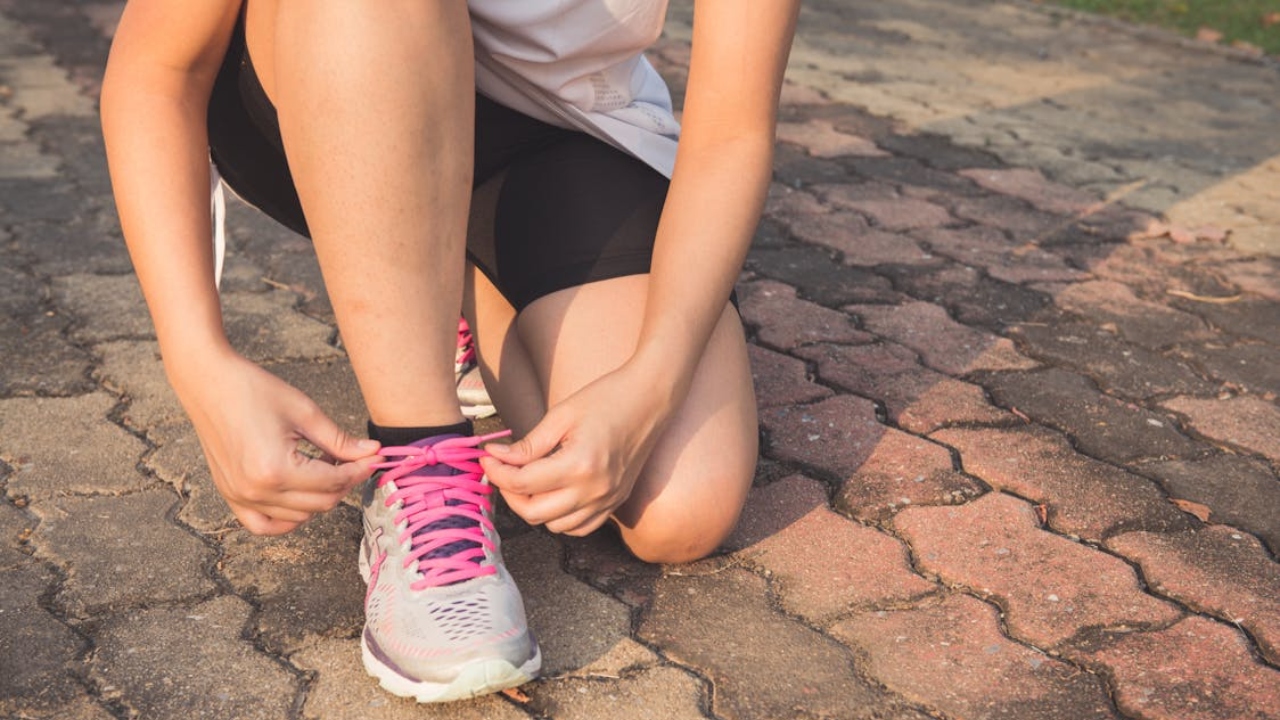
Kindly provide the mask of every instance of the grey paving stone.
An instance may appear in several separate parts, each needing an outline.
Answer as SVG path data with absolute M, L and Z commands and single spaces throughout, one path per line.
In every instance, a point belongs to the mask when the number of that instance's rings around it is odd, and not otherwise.
M 297 360 L 269 364 L 266 369 L 301 391 L 319 404 L 326 415 L 347 432 L 356 437 L 366 437 L 368 415 L 353 370 L 344 354 L 325 360 Z
M 1098 392 L 1085 378 L 1057 367 L 1026 373 L 995 373 L 981 380 L 999 406 L 1017 409 L 1031 418 L 1068 434 L 1084 454 L 1121 465 L 1142 459 L 1188 458 L 1203 452 L 1208 448 L 1179 433 L 1171 415 L 1156 413 Z
M 127 404 L 119 418 L 128 428 L 145 433 L 152 442 L 163 442 L 173 431 L 166 432 L 165 427 L 186 423 L 185 413 L 166 380 L 157 342 L 147 340 L 122 340 L 95 345 L 93 352 L 101 358 L 94 371 L 94 377 L 108 389 L 120 395 Z
M 165 520 L 178 499 L 170 491 L 157 489 L 116 497 L 54 498 L 32 502 L 29 510 L 41 520 L 31 540 L 38 557 L 58 563 L 67 575 L 57 599 L 73 616 L 84 617 L 155 603 L 173 602 L 209 594 L 217 587 L 204 571 L 213 562 L 214 552 L 196 538 Z
M 252 608 L 242 600 L 228 595 L 190 606 L 166 607 L 130 611 L 106 619 L 93 635 L 96 651 L 90 663 L 90 678 L 103 698 L 128 709 L 131 717 L 164 718 L 269 720 L 290 718 L 299 689 L 298 679 L 274 660 L 254 649 L 243 636 Z
M 828 388 L 813 382 L 803 361 L 752 344 L 748 346 L 748 354 L 751 364 L 753 381 L 758 407 L 762 408 L 808 402 L 830 396 L 834 393 Z
M 1234 526 L 1260 536 L 1275 555 L 1280 556 L 1280 508 L 1280 479 L 1266 463 L 1256 459 L 1226 454 L 1193 461 L 1180 460 L 1153 463 L 1137 467 L 1137 472 L 1159 480 L 1171 497 L 1193 501 L 1209 508 L 1211 522 Z
M 1178 343 L 1192 342 L 1209 337 L 1208 329 L 1197 316 L 1137 297 L 1129 286 L 1114 281 L 1092 281 L 1070 285 L 1054 294 L 1055 303 L 1059 308 L 1082 316 L 1093 322 L 1113 325 L 1127 341 L 1153 349 L 1163 348 Z
M 196 434 L 189 423 L 167 430 L 163 445 L 145 459 L 144 465 L 160 479 L 172 485 L 186 500 L 177 514 L 177 518 L 197 531 L 209 535 L 214 535 L 231 526 L 235 521 L 234 515 L 217 490 L 211 476 Z
M 1273 344 L 1245 343 L 1227 346 L 1217 343 L 1206 343 L 1196 345 L 1180 347 L 1178 353 L 1202 368 L 1213 377 L 1248 392 L 1259 394 L 1270 393 L 1280 396 L 1280 348 Z M 1280 313 L 1280 304 L 1275 310 Z M 1185 391 L 1192 395 L 1196 391 Z
M 131 275 L 102 275 L 78 274 L 53 279 L 53 294 L 55 302 L 66 309 L 76 320 L 70 334 L 75 341 L 83 343 L 95 343 L 118 339 L 140 339 L 154 337 L 154 331 L 136 278 Z
M 142 488 L 151 481 L 137 471 L 137 464 L 145 450 L 143 443 L 107 419 L 117 401 L 102 392 L 70 398 L 20 398 L 0 400 L 0 457 L 15 470 L 8 480 L 8 494 L 36 499 L 76 493 L 119 493 Z
M 698 720 L 704 719 L 702 689 L 699 682 L 687 673 L 671 667 L 654 667 L 611 680 L 564 679 L 540 683 L 532 689 L 530 708 L 541 716 L 567 720 Z
M 1089 324 L 1081 323 L 1042 324 L 1028 323 L 1011 327 L 1008 332 L 1025 354 L 1044 362 L 1077 370 L 1097 381 L 1102 389 L 1120 396 L 1138 400 L 1175 393 L 1212 393 L 1217 386 L 1204 380 L 1184 363 L 1140 346 L 1124 342 L 1111 333 Z
M 766 344 L 784 351 L 792 350 L 799 346 L 822 342 L 853 344 L 869 342 L 872 338 L 867 333 L 860 331 L 849 315 L 797 298 L 796 288 L 772 280 L 759 280 L 739 286 L 740 311 L 745 322 L 754 329 L 757 337 Z
M 255 620 L 256 634 L 265 648 L 274 653 L 290 654 L 326 638 L 355 637 L 362 627 L 365 587 L 358 573 L 356 560 L 362 531 L 359 511 L 341 504 L 333 511 L 316 517 L 293 532 L 279 537 L 254 536 L 241 529 L 224 536 L 221 573 L 238 595 L 253 601 L 258 610 Z
M 85 693 L 60 704 L 43 706 L 36 704 L 28 697 L 0 700 L 0 712 L 11 712 L 11 716 L 23 720 L 111 720 L 115 717 L 106 709 Z
M 993 279 L 978 269 L 952 263 L 934 267 L 884 266 L 876 270 L 892 280 L 895 287 L 910 297 L 944 306 L 959 322 L 1001 332 L 1005 326 L 1026 320 L 1041 319 L 1052 304 L 1048 295 L 1032 289 Z
M 42 395 L 65 396 L 87 392 L 94 388 L 88 376 L 93 359 L 86 352 L 67 341 L 65 334 L 68 324 L 67 318 L 38 311 L 19 318 L 0 313 L 0 354 L 5 360 L 0 366 L 0 397 L 22 395 Z
M 328 359 L 341 357 L 342 353 L 331 342 L 335 332 L 332 328 L 297 311 L 297 297 L 293 292 L 274 291 L 269 293 L 253 293 L 239 292 L 223 294 L 224 321 L 226 333 L 233 346 L 248 358 L 257 362 L 299 359 Z
M 639 638 L 655 646 L 670 659 L 695 670 L 712 682 L 712 711 L 719 717 L 735 720 L 804 716 L 854 718 L 890 717 L 925 718 L 923 714 L 912 711 L 863 680 L 855 671 L 853 658 L 833 641 L 770 609 L 765 581 L 741 569 L 731 569 L 699 575 L 692 567 L 678 575 L 667 575 L 656 584 L 653 603 L 639 626 Z
M 39 600 L 54 588 L 57 580 L 53 573 L 41 563 L 29 559 L 17 565 L 0 569 L 0 645 L 0 715 L 16 714 L 21 709 L 44 712 L 64 704 L 76 695 L 79 689 L 72 677 L 75 662 L 86 645 L 75 633 L 41 607 Z
M 925 365 L 953 377 L 981 370 L 1009 370 L 1030 369 L 1038 364 L 1019 353 L 1008 339 L 966 326 L 951 319 L 944 307 L 926 302 L 913 302 L 895 306 L 854 305 L 845 310 L 857 314 L 870 331 L 907 347 L 919 353 Z
M 521 535 L 504 543 L 503 552 L 507 565 L 522 591 L 530 625 L 542 647 L 544 676 L 553 676 L 581 669 L 604 657 L 613 648 L 627 640 L 631 629 L 630 610 L 622 603 L 567 574 L 561 567 L 562 552 L 557 541 L 540 531 Z
M 864 269 L 844 265 L 831 257 L 830 253 L 819 248 L 803 246 L 771 250 L 752 249 L 747 259 L 746 267 L 760 275 L 784 282 L 797 288 L 799 296 L 828 307 L 837 307 L 850 303 L 895 302 L 900 298 L 887 279 Z
M 84 203 L 73 186 L 61 179 L 0 179 L 0 207 L 12 229 L 12 243 L 23 251 L 39 255 L 42 244 L 38 236 L 61 235 L 61 231 L 55 231 L 53 223 L 64 223 L 79 216 L 84 210 Z
M 361 665 L 361 651 L 359 639 L 324 639 L 291 656 L 290 662 L 299 669 L 316 675 L 309 683 L 300 715 L 308 720 L 415 720 L 423 718 L 437 720 L 524 720 L 530 717 L 500 696 L 492 695 L 455 702 L 423 706 L 410 699 L 397 697 L 383 690 Z
M 0 500 L 0 572 L 29 563 L 30 548 L 27 542 L 37 522 L 25 513 L 4 500 Z

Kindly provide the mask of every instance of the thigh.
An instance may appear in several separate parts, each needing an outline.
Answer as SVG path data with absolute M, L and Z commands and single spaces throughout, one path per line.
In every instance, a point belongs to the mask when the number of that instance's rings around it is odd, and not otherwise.
M 691 388 L 646 462 L 630 498 L 614 514 L 627 546 L 638 556 L 649 561 L 680 562 L 695 559 L 714 551 L 732 529 L 749 490 L 756 465 L 758 433 L 756 408 L 743 331 L 737 312 L 727 305 L 696 368 Z M 518 316 L 516 334 L 548 407 L 623 364 L 633 352 L 639 337 L 648 290 L 648 275 L 636 275 L 597 282 L 557 292 L 537 300 Z

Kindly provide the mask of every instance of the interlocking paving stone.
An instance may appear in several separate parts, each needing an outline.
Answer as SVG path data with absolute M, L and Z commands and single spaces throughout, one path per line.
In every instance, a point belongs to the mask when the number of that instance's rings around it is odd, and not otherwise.
M 804 345 L 822 342 L 855 344 L 870 342 L 871 336 L 859 330 L 853 320 L 847 314 L 797 298 L 795 288 L 775 281 L 759 280 L 740 286 L 738 290 L 742 317 L 748 325 L 755 327 L 758 338 L 767 345 L 786 351 Z
M 828 397 L 833 394 L 833 390 L 813 382 L 803 361 L 754 345 L 748 345 L 748 354 L 752 370 L 753 381 L 758 407 L 764 408 L 808 402 Z
M 1028 373 L 996 373 L 983 378 L 982 383 L 1000 406 L 1016 409 L 1032 419 L 1066 432 L 1086 455 L 1121 464 L 1143 459 L 1162 459 L 1194 456 L 1204 451 L 1205 447 L 1178 432 L 1171 416 L 1152 412 L 1144 408 L 1101 393 L 1085 377 L 1055 367 Z
M 102 698 L 129 708 L 137 717 L 166 718 L 267 720 L 289 718 L 298 690 L 298 679 L 275 661 L 255 650 L 243 637 L 252 609 L 244 600 L 231 596 L 221 596 L 190 607 L 162 607 L 128 612 L 108 618 L 93 635 L 96 651 L 90 662 L 90 676 Z
M 1093 195 L 1068 186 L 1050 182 L 1037 170 L 1022 168 L 972 168 L 960 170 L 959 174 L 994 192 L 1017 197 L 1044 211 L 1065 215 L 1081 213 L 1098 202 Z
M 69 336 L 76 341 L 83 343 L 95 343 L 118 339 L 154 338 L 153 328 L 136 278 L 132 275 L 104 275 L 78 274 L 53 279 L 53 295 L 56 302 L 76 319 Z
M 274 653 L 289 654 L 322 638 L 355 636 L 362 626 L 365 588 L 357 570 L 357 557 L 362 529 L 358 510 L 341 505 L 334 510 L 314 518 L 292 533 L 278 537 L 254 536 L 240 529 L 223 537 L 223 554 L 219 564 L 222 575 L 239 596 L 253 601 L 258 610 L 255 619 L 256 633 L 264 647 Z
M 117 497 L 55 498 L 33 502 L 29 509 L 41 520 L 31 539 L 39 557 L 61 563 L 67 575 L 58 599 L 75 616 L 89 616 L 159 602 L 170 602 L 212 593 L 216 587 L 202 570 L 213 561 L 213 553 L 204 543 L 164 519 L 178 500 L 169 490 L 156 489 Z
M 247 292 L 227 293 L 222 296 L 227 337 L 235 348 L 248 358 L 257 362 L 306 358 L 322 360 L 341 357 L 341 352 L 329 342 L 334 333 L 330 326 L 295 311 L 297 296 L 292 293 L 277 290 L 266 293 L 251 293 Z
M 531 628 L 539 639 L 543 654 L 543 675 L 553 676 L 579 669 L 595 662 L 628 637 L 631 627 L 630 611 L 624 604 L 569 575 L 561 567 L 562 552 L 557 542 L 545 533 L 531 531 L 503 543 L 503 555 L 522 592 Z
M 1161 304 L 1138 298 L 1129 287 L 1118 282 L 1099 280 L 1069 285 L 1055 296 L 1055 303 L 1065 310 L 1078 314 L 1096 322 L 1115 324 L 1121 335 L 1131 342 L 1153 349 L 1161 348 L 1177 343 L 1191 342 L 1208 337 L 1208 329 L 1198 317 Z
M 1252 396 L 1240 396 L 1223 400 L 1188 397 L 1178 397 L 1162 403 L 1164 407 L 1189 417 L 1191 427 L 1197 432 L 1210 438 L 1261 454 L 1275 463 L 1280 463 L 1280 409 L 1274 404 Z
M 849 179 L 848 173 L 842 165 L 833 159 L 827 159 L 810 156 L 802 147 L 781 142 L 775 148 L 773 168 L 773 176 L 777 180 L 799 188 L 814 182 L 841 182 Z
M 1275 339 L 1280 336 L 1280 313 L 1276 312 L 1275 302 L 1256 297 L 1244 296 L 1239 301 L 1227 303 L 1207 303 L 1175 298 L 1171 304 L 1184 311 L 1192 312 L 1208 321 L 1215 328 L 1243 338 L 1249 338 L 1275 344 Z
M 960 218 L 984 225 L 995 227 L 1007 232 L 1013 240 L 1019 243 L 1041 240 L 1051 235 L 1069 221 L 1060 216 L 1034 209 L 1020 200 L 1005 196 L 959 198 L 952 207 L 952 212 Z
M 570 678 L 541 683 L 532 688 L 530 708 L 543 717 L 552 717 L 562 720 L 699 720 L 705 717 L 702 710 L 703 702 L 701 684 L 687 673 L 671 667 L 654 667 L 606 681 Z
M 37 522 L 26 514 L 0 498 L 0 571 L 26 564 L 29 559 L 28 539 Z
M 928 268 L 889 266 L 876 269 L 893 279 L 895 286 L 912 297 L 943 306 L 961 323 L 1001 333 L 1007 325 L 1026 320 L 1044 321 L 1052 302 L 1046 294 L 1030 288 L 993 279 L 978 269 L 954 263 L 946 263 Z
M 874 142 L 862 137 L 837 131 L 829 120 L 811 119 L 804 123 L 792 122 L 778 122 L 777 136 L 780 141 L 794 144 L 804 147 L 809 154 L 816 157 L 829 159 L 847 155 L 864 156 L 883 156 L 888 154 L 876 147 Z
M 937 586 L 912 572 L 903 545 L 892 536 L 841 517 L 827 507 L 825 491 L 818 482 L 795 475 L 754 491 L 749 497 L 738 529 L 726 544 L 738 550 L 738 556 L 766 570 L 783 609 L 820 626 L 851 607 L 900 602 L 936 590 Z M 779 518 L 778 509 L 785 501 L 792 511 Z
M 1115 532 L 1134 529 L 1177 530 L 1189 526 L 1188 518 L 1167 501 L 1153 482 L 1075 452 L 1062 435 L 1033 426 L 1007 429 L 946 429 L 931 435 L 931 439 L 958 450 L 964 470 L 994 487 L 1046 505 L 1047 525 L 1058 532 L 1096 542 Z
M 1039 324 L 1030 323 L 1011 327 L 1009 332 L 1023 352 L 1045 363 L 1077 370 L 1096 380 L 1103 389 L 1127 398 L 1142 399 L 1177 393 L 1209 393 L 1216 389 L 1215 385 L 1202 379 L 1184 363 L 1137 345 L 1124 342 L 1111 333 L 1086 323 Z
M 440 704 L 422 705 L 411 699 L 397 697 L 382 689 L 376 680 L 367 674 L 361 663 L 361 651 L 359 639 L 325 639 L 290 656 L 290 662 L 299 669 L 315 674 L 308 687 L 300 715 L 308 720 L 416 720 L 428 717 L 434 720 L 526 720 L 531 717 L 497 695 Z
M 144 465 L 159 478 L 173 486 L 186 500 L 177 514 L 179 520 L 201 533 L 212 534 L 229 527 L 236 520 L 229 507 L 219 493 L 212 479 L 199 442 L 193 428 L 188 423 L 176 428 L 176 432 L 165 438 L 164 444 L 146 458 Z
M 665 575 L 656 585 L 652 604 L 640 623 L 639 638 L 656 646 L 665 656 L 698 672 L 712 682 L 712 712 L 729 720 L 764 719 L 802 715 L 849 718 L 894 717 L 922 719 L 925 715 L 906 709 L 860 678 L 854 671 L 853 658 L 835 642 L 770 609 L 766 581 L 736 567 L 698 576 L 692 567 L 680 575 Z
M 1228 282 L 1243 292 L 1255 294 L 1273 302 L 1280 302 L 1280 259 L 1264 257 L 1248 257 L 1244 258 L 1236 258 L 1212 265 L 1210 269 L 1219 274 Z
M 890 416 L 903 428 L 914 433 L 927 434 L 949 425 L 974 424 L 996 424 L 1013 422 L 1017 417 L 989 403 L 982 387 L 949 378 L 945 378 L 929 386 L 899 412 L 895 413 L 890 403 Z
M 1069 282 L 1089 278 L 1088 274 L 1069 266 L 1063 257 L 1031 245 L 1013 243 L 1002 231 L 984 226 L 975 226 L 967 228 L 932 228 L 915 231 L 913 236 L 923 241 L 932 252 L 971 266 L 984 268 L 991 277 L 1010 283 L 1051 282 Z
M 1166 629 L 1152 632 L 1103 633 L 1069 652 L 1071 659 L 1105 670 L 1113 679 L 1115 702 L 1125 715 L 1146 720 L 1266 720 L 1280 716 L 1280 671 L 1255 663 L 1246 639 L 1234 628 L 1197 616 L 1190 616 Z
M 801 241 L 840 252 L 844 263 L 848 265 L 869 267 L 890 263 L 904 265 L 934 264 L 938 262 L 909 237 L 871 228 L 860 215 L 846 211 L 837 211 L 822 215 L 804 215 L 786 222 L 793 235 Z
M 892 231 L 901 231 L 942 226 L 955 221 L 945 208 L 922 199 L 906 197 L 856 199 L 843 197 L 837 192 L 828 192 L 827 201 L 838 208 L 851 210 L 868 217 L 879 227 Z
M 937 305 L 924 302 L 913 302 L 896 306 L 855 305 L 845 309 L 862 318 L 867 328 L 877 334 L 893 340 L 918 352 L 927 366 L 947 374 L 960 375 L 979 370 L 1016 370 L 1036 367 L 1036 363 L 1018 353 L 1009 340 L 974 329 L 956 322 L 949 317 L 945 309 Z
M 1001 633 L 998 609 L 966 595 L 952 595 L 936 602 L 920 604 L 908 609 L 858 613 L 834 626 L 830 633 L 866 657 L 868 672 L 892 690 L 914 702 L 953 717 L 1022 720 L 1079 720 L 1116 717 L 1100 679 L 1036 650 L 1011 641 Z
M 1273 554 L 1280 557 L 1280 523 L 1275 522 L 1280 515 L 1280 482 L 1270 467 L 1260 460 L 1234 455 L 1219 455 L 1195 461 L 1171 461 L 1145 465 L 1137 470 L 1143 474 L 1159 479 L 1171 497 L 1197 502 L 1210 508 L 1209 521 L 1238 527 L 1258 536 L 1268 544 Z
M 1031 504 L 1002 493 L 992 493 L 960 507 L 910 508 L 897 514 L 893 525 L 907 541 L 920 569 L 938 575 L 945 583 L 961 585 L 1002 605 L 1010 635 L 1047 649 L 1069 639 L 1085 628 L 1166 625 L 1181 616 L 1177 608 L 1142 592 L 1132 569 L 1121 559 L 1040 529 Z
M 119 493 L 141 488 L 151 482 L 135 469 L 146 447 L 139 440 L 106 419 L 117 401 L 102 392 L 70 398 L 20 398 L 0 400 L 0 458 L 15 469 L 8 481 L 8 494 L 35 498 L 76 493 Z
M 59 316 L 37 312 L 18 318 L 0 313 L 0 354 L 5 360 L 0 366 L 0 396 L 27 395 L 71 395 L 89 391 L 94 387 L 88 378 L 93 359 L 85 352 L 69 342 L 64 335 L 69 320 Z
M 1138 532 L 1116 536 L 1106 542 L 1108 548 L 1136 562 L 1154 592 L 1176 600 L 1197 611 L 1212 615 L 1246 630 L 1256 639 L 1263 655 L 1274 664 L 1280 665 L 1280 567 L 1255 538 L 1228 526 L 1214 525 L 1172 534 Z
M 62 704 L 52 705 L 27 704 L 37 701 L 29 696 L 7 700 L 0 700 L 0 712 L 11 712 L 13 717 L 22 720 L 112 720 L 113 715 L 87 695 L 80 695 Z
M 1269 393 L 1280 396 L 1280 350 L 1276 346 L 1257 343 L 1231 345 L 1205 344 L 1192 347 L 1179 347 L 1180 354 L 1196 363 L 1214 378 L 1228 382 L 1244 391 L 1256 394 Z M 1204 390 L 1187 389 L 1178 391 L 1186 394 L 1204 394 Z
M 125 425 L 136 431 L 145 433 L 152 442 L 161 442 L 180 430 L 169 426 L 186 423 L 186 417 L 178 400 L 168 384 L 161 361 L 158 344 L 153 341 L 115 341 L 94 346 L 94 352 L 101 358 L 93 375 L 109 389 L 120 394 L 129 404 L 119 417 Z
M 0 714 L 17 713 L 21 711 L 47 712 L 67 702 L 75 695 L 74 683 L 68 681 L 67 677 L 85 644 L 75 633 L 48 613 L 38 600 L 54 587 L 57 577 L 41 563 L 28 559 L 15 566 L 0 568 L 0 646 Z

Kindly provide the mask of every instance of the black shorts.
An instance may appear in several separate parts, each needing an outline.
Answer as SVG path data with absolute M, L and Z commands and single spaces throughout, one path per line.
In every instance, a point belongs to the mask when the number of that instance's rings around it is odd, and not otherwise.
M 475 177 L 466 254 L 517 310 L 552 292 L 596 281 L 649 272 L 655 234 L 670 181 L 641 161 L 589 135 L 546 124 L 476 94 Z M 310 236 L 285 157 L 276 112 L 259 83 L 248 54 L 241 21 L 236 30 L 213 91 L 207 118 L 211 155 L 225 181 L 235 193 L 293 231 Z

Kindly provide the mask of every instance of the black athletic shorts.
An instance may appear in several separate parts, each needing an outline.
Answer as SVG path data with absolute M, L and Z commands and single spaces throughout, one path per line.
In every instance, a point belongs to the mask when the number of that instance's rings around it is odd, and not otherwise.
M 600 280 L 649 272 L 655 234 L 670 181 L 641 161 L 587 134 L 546 124 L 476 94 L 475 177 L 466 254 L 517 310 L 552 292 Z M 211 155 L 222 177 L 235 193 L 293 231 L 310 236 L 285 157 L 276 112 L 261 86 L 247 52 L 241 21 L 238 25 L 213 91 L 207 118 Z

